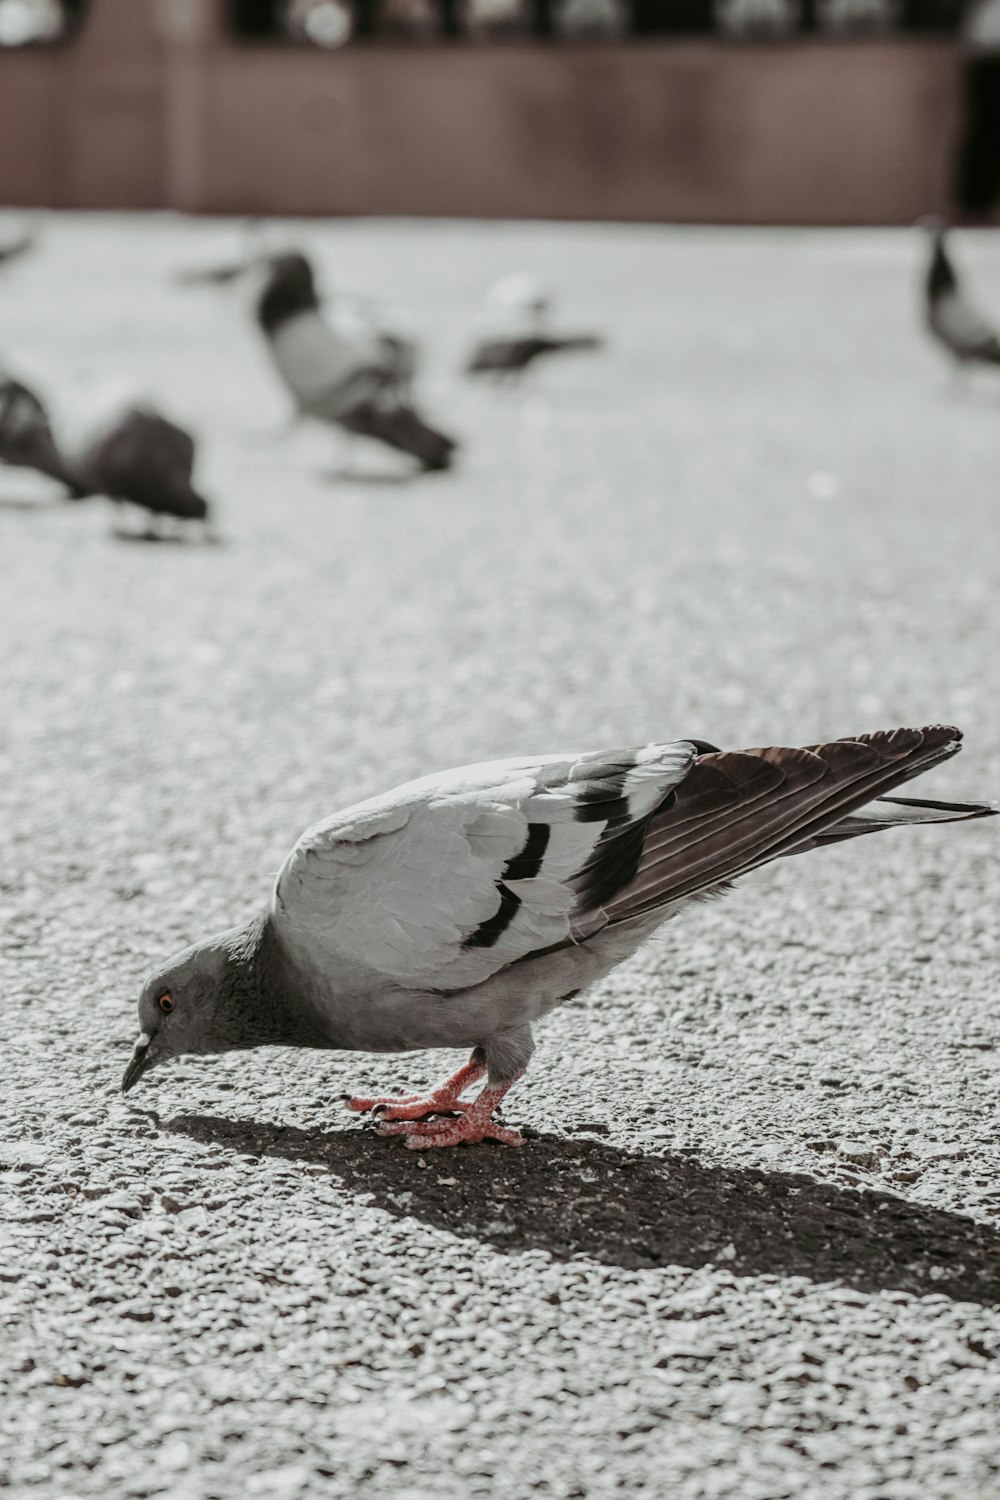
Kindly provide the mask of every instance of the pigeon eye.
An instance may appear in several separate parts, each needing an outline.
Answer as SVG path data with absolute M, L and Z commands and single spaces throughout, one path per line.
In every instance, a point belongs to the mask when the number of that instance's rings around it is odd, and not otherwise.
M 160 1010 L 168 1014 L 174 1010 L 176 1002 L 171 994 L 168 992 L 160 996 L 158 1003 Z

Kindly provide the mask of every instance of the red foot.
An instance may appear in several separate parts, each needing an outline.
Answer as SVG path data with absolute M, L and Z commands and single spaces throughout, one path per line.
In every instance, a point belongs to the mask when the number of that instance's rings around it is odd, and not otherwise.
M 481 1078 L 485 1071 L 485 1064 L 478 1061 L 471 1061 L 426 1097 L 415 1094 L 347 1098 L 346 1103 L 348 1108 L 356 1112 L 380 1111 L 384 1120 L 419 1120 L 431 1114 L 468 1110 L 471 1106 L 470 1101 L 463 1101 L 458 1097 L 466 1087 Z
M 420 1120 L 431 1114 L 453 1111 L 465 1111 L 471 1107 L 471 1102 L 449 1097 L 442 1097 L 439 1090 L 425 1097 L 417 1095 L 399 1095 L 375 1097 L 352 1097 L 346 1100 L 347 1107 L 353 1111 L 360 1112 L 377 1111 L 383 1120 L 394 1121 Z
M 493 1120 L 493 1112 L 510 1088 L 510 1083 L 494 1088 L 484 1088 L 475 1101 L 465 1106 L 465 1113 L 458 1117 L 440 1118 L 421 1120 L 406 1118 L 393 1123 L 380 1123 L 377 1128 L 379 1135 L 405 1135 L 407 1150 L 421 1150 L 465 1144 L 475 1144 L 487 1140 L 494 1140 L 510 1146 L 522 1146 L 525 1140 L 518 1130 L 501 1125 Z

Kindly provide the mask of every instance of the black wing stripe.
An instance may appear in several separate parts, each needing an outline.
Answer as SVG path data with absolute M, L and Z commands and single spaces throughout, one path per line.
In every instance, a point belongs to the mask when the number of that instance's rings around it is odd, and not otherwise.
M 600 857 L 591 859 L 572 882 L 576 898 L 575 909 L 579 912 L 592 912 L 602 907 L 633 881 L 638 871 L 644 848 L 648 820 L 643 820 L 617 833 L 605 843 L 603 837 L 598 846 Z
M 551 826 L 543 823 L 529 823 L 527 839 L 519 853 L 508 861 L 501 875 L 501 880 L 531 880 L 539 875 L 551 834 Z
M 488 948 L 494 946 L 502 935 L 510 925 L 522 903 L 520 898 L 500 882 L 496 882 L 501 904 L 491 917 L 484 920 L 463 942 L 463 948 Z

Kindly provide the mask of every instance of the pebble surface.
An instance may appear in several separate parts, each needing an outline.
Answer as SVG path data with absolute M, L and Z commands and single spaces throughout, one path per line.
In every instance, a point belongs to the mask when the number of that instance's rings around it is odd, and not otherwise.
M 200 482 L 216 501 L 222 546 L 143 545 L 114 540 L 105 502 L 64 505 L 41 479 L 0 470 L 0 554 L 5 614 L 0 743 L 0 1052 L 0 1488 L 10 1500 L 298 1500 L 319 1495 L 398 1500 L 669 1495 L 674 1500 L 955 1500 L 1000 1494 L 1000 1210 L 997 824 L 904 831 L 784 862 L 677 922 L 601 986 L 551 1016 L 506 1115 L 529 1133 L 527 1145 L 411 1154 L 343 1112 L 341 1094 L 434 1082 L 459 1056 L 384 1057 L 271 1051 L 183 1061 L 119 1098 L 142 973 L 152 960 L 252 912 L 301 829 L 336 808 L 428 770 L 504 754 L 600 747 L 694 734 L 728 746 L 800 742 L 897 724 L 955 721 L 968 736 L 963 755 L 922 782 L 927 795 L 996 797 L 999 785 L 1000 383 L 980 376 L 959 392 L 919 327 L 917 234 L 355 222 L 285 225 L 285 239 L 311 249 L 326 280 L 402 308 L 427 349 L 421 404 L 465 442 L 456 473 L 404 482 L 394 456 L 358 448 L 353 477 L 335 474 L 337 439 L 319 427 L 264 445 L 285 409 L 237 294 L 174 287 L 169 275 L 226 231 L 165 216 L 54 216 L 39 251 L 0 279 L 4 362 L 44 385 L 83 367 L 129 371 L 200 436 Z M 524 266 L 552 280 L 564 325 L 607 330 L 608 352 L 554 361 L 513 392 L 470 384 L 458 374 L 471 320 L 491 279 Z M 986 235 L 958 239 L 956 255 L 1000 323 L 1000 244 Z

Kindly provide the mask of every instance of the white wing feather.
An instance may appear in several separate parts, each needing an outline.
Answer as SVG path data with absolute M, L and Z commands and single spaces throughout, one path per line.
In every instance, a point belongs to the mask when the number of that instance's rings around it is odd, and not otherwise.
M 355 806 L 308 829 L 292 851 L 278 876 L 271 911 L 276 930 L 295 958 L 306 966 L 341 964 L 355 986 L 395 984 L 414 989 L 458 990 L 480 984 L 504 967 L 536 951 L 589 935 L 607 920 L 592 900 L 594 857 L 651 813 L 686 775 L 696 751 L 683 741 L 626 752 L 483 763 L 425 778 Z

